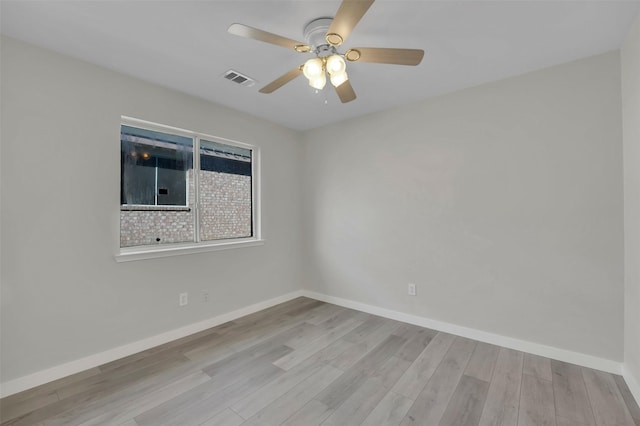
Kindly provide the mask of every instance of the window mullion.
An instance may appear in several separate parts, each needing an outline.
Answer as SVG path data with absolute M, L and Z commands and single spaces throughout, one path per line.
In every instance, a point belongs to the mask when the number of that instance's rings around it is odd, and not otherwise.
M 154 193 L 154 205 L 157 206 L 158 204 L 158 159 L 159 158 L 155 157 L 155 174 Z
M 194 241 L 197 243 L 201 241 L 200 234 L 200 184 L 199 180 L 200 176 L 200 138 L 196 136 L 193 140 L 193 157 L 192 161 L 193 167 L 194 195 L 193 205 L 194 204 L 194 213 L 193 217 L 194 223 Z

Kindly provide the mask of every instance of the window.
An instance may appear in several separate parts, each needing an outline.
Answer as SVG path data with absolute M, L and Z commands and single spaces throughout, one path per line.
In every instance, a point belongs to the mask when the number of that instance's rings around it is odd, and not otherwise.
M 120 241 L 121 254 L 161 251 L 166 254 L 169 247 L 179 249 L 228 245 L 232 243 L 258 241 L 257 198 L 257 148 L 246 144 L 123 117 L 121 128 Z

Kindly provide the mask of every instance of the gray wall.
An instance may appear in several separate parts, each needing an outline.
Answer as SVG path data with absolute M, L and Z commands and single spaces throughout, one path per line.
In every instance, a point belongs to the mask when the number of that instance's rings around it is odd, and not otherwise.
M 306 231 L 306 287 L 316 292 L 617 361 L 623 359 L 623 216 L 620 57 L 616 51 L 376 114 L 305 133 L 305 194 L 303 218 Z M 406 295 L 409 281 L 418 285 L 417 297 Z
M 635 379 L 636 392 L 640 392 L 640 356 L 640 16 L 632 26 L 622 50 L 622 84 L 624 151 L 624 186 L 625 208 L 624 215 L 625 237 L 625 351 L 624 356 L 625 366 Z M 635 398 L 640 398 L 638 393 Z
M 301 174 L 299 134 L 255 118 L 7 38 L 2 38 L 2 117 L 1 128 L 2 233 L 1 380 L 6 381 L 151 336 L 300 289 L 300 236 L 299 179 L 292 178 Z M 266 243 L 262 246 L 116 264 L 113 256 L 118 249 L 119 199 L 119 126 L 121 114 L 258 145 L 262 149 L 263 227 Z M 178 293 L 189 292 L 192 300 L 186 308 L 178 307 Z M 197 299 L 203 288 L 209 290 L 210 302 L 204 303 Z

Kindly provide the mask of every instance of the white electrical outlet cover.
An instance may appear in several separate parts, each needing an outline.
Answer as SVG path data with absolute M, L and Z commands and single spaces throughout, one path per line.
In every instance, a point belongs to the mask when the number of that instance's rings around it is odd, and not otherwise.
M 188 304 L 188 293 L 181 293 L 179 296 L 179 304 L 180 306 L 184 306 Z

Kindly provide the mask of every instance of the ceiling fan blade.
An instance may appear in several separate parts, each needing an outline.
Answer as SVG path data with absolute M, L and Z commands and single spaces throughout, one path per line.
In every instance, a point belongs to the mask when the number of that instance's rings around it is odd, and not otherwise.
M 311 47 L 301 42 L 284 37 L 258 29 L 234 22 L 228 29 L 228 33 L 238 36 L 257 40 L 294 50 L 302 53 L 309 52 Z
M 424 54 L 424 50 L 416 49 L 388 48 L 354 48 L 348 50 L 345 54 L 345 58 L 350 61 L 355 62 L 382 63 L 387 64 L 410 65 L 414 66 L 419 64 L 423 58 Z
M 374 0 L 343 0 L 343 1 L 338 10 L 327 33 L 327 41 L 331 44 L 335 46 L 342 44 L 344 42 L 372 4 L 373 4 Z
M 345 80 L 342 84 L 335 88 L 336 91 L 342 103 L 346 103 L 356 99 L 356 95 L 351 85 L 349 80 Z
M 286 73 L 280 77 L 270 83 L 259 90 L 260 93 L 268 94 L 273 92 L 297 77 L 302 74 L 302 66 L 294 69 Z

